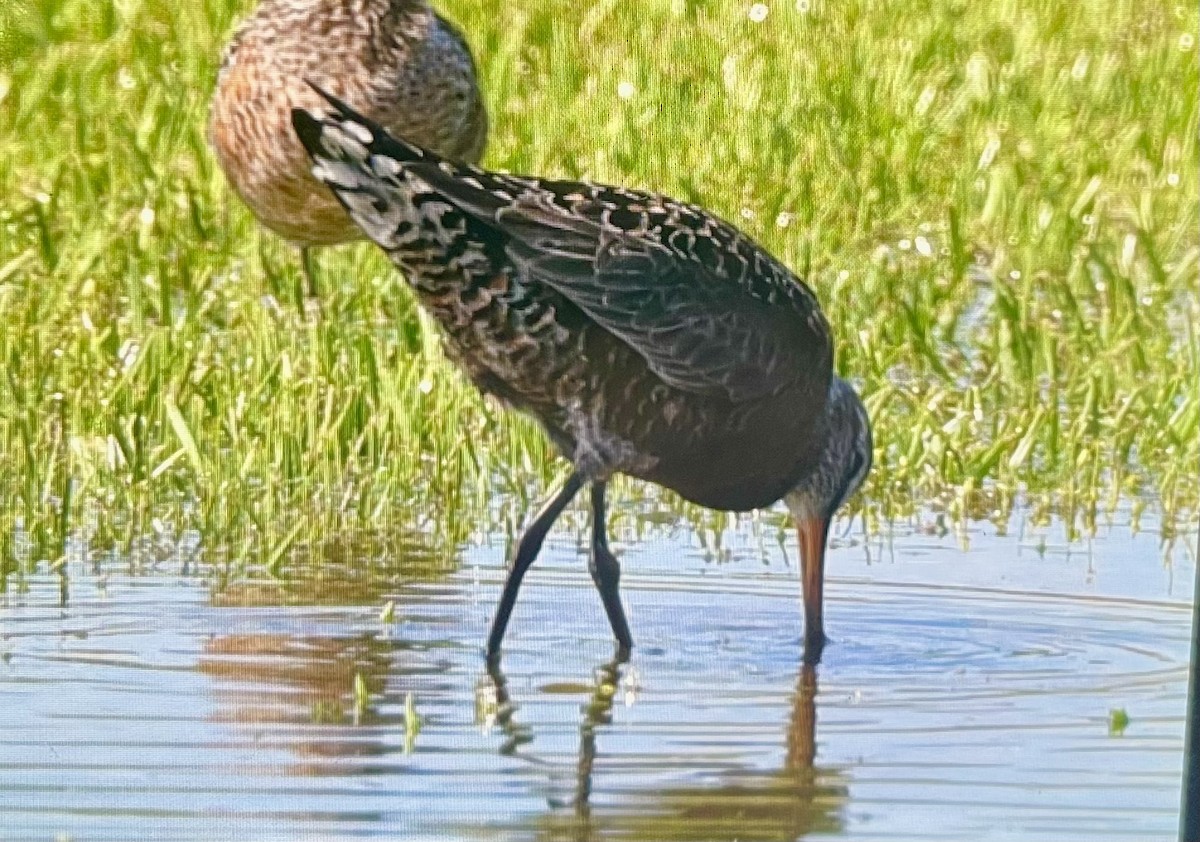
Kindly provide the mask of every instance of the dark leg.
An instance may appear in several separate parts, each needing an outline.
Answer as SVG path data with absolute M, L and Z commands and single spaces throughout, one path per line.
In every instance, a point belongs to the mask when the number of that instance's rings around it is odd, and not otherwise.
M 606 482 L 593 482 L 591 491 L 593 523 L 592 550 L 589 565 L 589 570 L 600 595 L 618 646 L 618 656 L 627 656 L 632 646 L 632 640 L 618 592 L 620 572 L 619 564 L 607 546 L 605 502 Z
M 306 279 L 308 296 L 314 298 L 318 297 L 319 290 L 316 278 L 315 266 L 312 253 L 311 248 L 307 246 L 300 246 L 300 260 L 302 269 Z
M 514 560 L 503 590 L 487 643 L 487 657 L 490 664 L 498 659 L 500 647 L 523 577 L 540 550 L 544 540 L 552 525 L 583 485 L 584 479 L 579 473 L 573 473 L 562 487 L 542 508 L 519 540 Z

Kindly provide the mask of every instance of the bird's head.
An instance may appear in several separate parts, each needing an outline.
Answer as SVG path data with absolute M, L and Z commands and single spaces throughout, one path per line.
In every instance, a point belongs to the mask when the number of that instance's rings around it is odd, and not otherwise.
M 829 526 L 836 512 L 862 484 L 872 465 L 872 438 L 869 418 L 861 399 L 848 383 L 835 376 L 832 381 L 824 415 L 824 446 L 815 469 L 808 473 L 784 498 L 797 526 L 800 547 L 803 594 L 805 607 L 805 651 L 807 659 L 818 659 L 825 641 L 823 626 L 823 595 L 824 559 Z

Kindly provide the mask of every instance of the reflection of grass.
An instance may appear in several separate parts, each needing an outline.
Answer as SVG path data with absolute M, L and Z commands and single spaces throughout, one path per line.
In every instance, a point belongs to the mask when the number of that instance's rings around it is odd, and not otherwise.
M 736 221 L 813 281 L 837 330 L 840 368 L 860 378 L 877 423 L 878 461 L 866 497 L 886 515 L 904 512 L 917 499 L 937 498 L 955 515 L 1004 514 L 1022 484 L 1040 507 L 1086 515 L 1126 494 L 1158 498 L 1170 517 L 1196 507 L 1197 437 L 1197 85 L 1195 7 L 1178 3 L 964 4 L 773 2 L 761 23 L 749 19 L 749 3 L 446 2 L 479 54 L 495 125 L 487 162 L 502 168 L 647 185 L 708 205 Z M 550 453 L 529 422 L 489 410 L 447 365 L 390 268 L 367 247 L 325 253 L 322 267 L 332 282 L 320 320 L 303 315 L 295 257 L 283 243 L 260 232 L 226 188 L 205 145 L 203 119 L 221 45 L 237 14 L 225 3 L 32 0 L 2 6 L 0 80 L 0 443 L 0 560 L 58 558 L 81 527 L 94 542 L 133 551 L 153 541 L 199 536 L 203 554 L 232 563 L 286 561 L 324 535 L 420 528 L 449 545 L 467 536 L 498 477 L 546 478 Z

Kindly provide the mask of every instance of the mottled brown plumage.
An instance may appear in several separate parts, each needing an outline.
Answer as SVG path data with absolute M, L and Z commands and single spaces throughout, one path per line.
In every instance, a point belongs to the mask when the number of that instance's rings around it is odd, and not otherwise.
M 801 530 L 809 655 L 816 657 L 823 643 L 821 588 L 826 534 L 831 517 L 870 469 L 870 422 L 853 388 L 833 375 L 831 334 L 812 290 L 743 233 L 700 208 L 651 193 L 592 184 L 501 175 L 450 162 L 382 130 L 334 99 L 335 114 L 319 117 L 299 110 L 292 115 L 299 138 L 316 162 L 315 175 L 331 187 L 358 226 L 402 268 L 424 306 L 446 332 L 446 348 L 480 389 L 537 418 L 575 472 L 522 538 L 489 641 L 489 654 L 496 655 L 520 581 L 554 519 L 584 484 L 592 484 L 593 528 L 592 571 L 619 644 L 627 649 L 631 640 L 616 590 L 619 571 L 604 535 L 604 484 L 618 472 L 661 484 L 706 507 L 744 511 L 786 499 Z
M 487 135 L 487 118 L 470 51 L 461 34 L 423 0 L 264 0 L 235 33 L 224 57 L 211 109 L 210 140 L 233 188 L 263 224 L 302 247 L 361 239 L 362 235 L 330 192 L 312 178 L 310 161 L 290 127 L 291 108 L 321 106 L 325 103 L 304 80 L 321 85 L 390 130 L 455 160 L 474 162 L 481 158 Z

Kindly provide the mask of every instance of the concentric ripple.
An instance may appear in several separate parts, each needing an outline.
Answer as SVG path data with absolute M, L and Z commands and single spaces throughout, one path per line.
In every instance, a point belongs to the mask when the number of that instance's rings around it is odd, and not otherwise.
M 75 577 L 70 605 L 59 608 L 57 583 L 42 581 L 0 603 L 0 835 L 1 839 L 312 839 L 387 838 L 789 840 L 816 833 L 868 839 L 1170 839 L 1175 834 L 1190 621 L 1191 559 L 1183 554 L 1164 563 L 1155 538 L 1115 532 L 1087 553 L 1032 553 L 1027 542 L 978 535 L 969 552 L 925 535 L 891 536 L 888 548 L 843 546 L 832 553 L 827 615 L 833 641 L 819 670 L 800 667 L 798 585 L 783 556 L 736 544 L 723 564 L 706 563 L 688 535 L 628 545 L 624 586 L 638 648 L 631 664 L 611 664 L 607 626 L 574 541 L 558 534 L 530 576 L 511 627 L 503 675 L 486 675 L 479 649 L 503 575 L 498 548 L 472 549 L 459 573 L 433 582 L 388 585 L 310 603 L 269 583 L 246 585 L 213 600 L 203 582 L 182 577 Z M 1130 717 L 1123 735 L 1109 734 L 1110 710 Z M 379 609 L 388 598 L 396 602 L 396 623 L 381 623 Z

